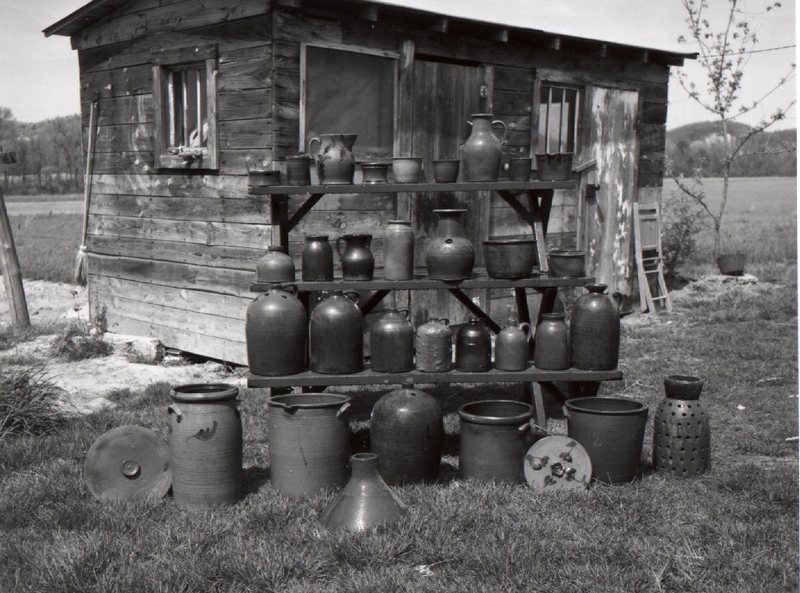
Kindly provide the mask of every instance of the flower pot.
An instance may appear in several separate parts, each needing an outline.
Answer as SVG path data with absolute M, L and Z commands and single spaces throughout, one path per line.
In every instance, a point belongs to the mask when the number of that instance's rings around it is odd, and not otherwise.
M 438 159 L 432 161 L 433 173 L 434 181 L 438 183 L 454 183 L 457 181 L 460 161 L 457 159 Z
M 573 153 L 560 153 L 548 154 L 543 153 L 536 154 L 536 158 L 538 174 L 539 179 L 545 181 L 553 181 L 568 180 L 572 178 L 572 169 Z
M 372 162 L 370 163 L 364 163 L 361 165 L 362 175 L 362 184 L 379 184 L 386 183 L 389 167 L 389 163 L 380 163 Z
M 392 160 L 392 170 L 395 183 L 416 183 L 420 182 L 422 167 L 422 159 L 419 157 L 394 157 Z
M 491 278 L 510 279 L 521 279 L 530 277 L 536 260 L 536 241 L 532 239 L 493 238 L 483 241 L 484 257 L 487 273 Z
M 717 259 L 717 264 L 721 274 L 733 276 L 739 276 L 743 275 L 746 261 L 746 255 L 742 253 L 720 255 Z
M 512 181 L 522 181 L 526 182 L 530 180 L 532 162 L 532 158 L 512 158 L 509 163 L 509 179 Z

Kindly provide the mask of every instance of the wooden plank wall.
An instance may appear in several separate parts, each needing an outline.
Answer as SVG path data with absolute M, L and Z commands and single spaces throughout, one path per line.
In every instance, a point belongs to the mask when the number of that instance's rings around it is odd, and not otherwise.
M 271 239 L 267 201 L 246 197 L 246 171 L 254 163 L 278 161 L 299 150 L 300 44 L 318 42 L 398 51 L 404 41 L 412 41 L 418 54 L 493 66 L 492 99 L 494 112 L 511 125 L 506 155 L 530 153 L 534 75 L 543 78 L 550 72 L 568 72 L 577 83 L 638 88 L 642 93 L 639 186 L 658 188 L 663 175 L 668 67 L 628 56 L 602 55 L 563 43 L 559 50 L 529 43 L 468 37 L 385 20 L 367 21 L 344 17 L 333 9 L 319 8 L 316 17 L 270 7 L 269 0 L 136 0 L 80 32 L 71 40 L 80 53 L 83 124 L 88 127 L 89 101 L 95 92 L 99 98 L 99 121 L 92 207 L 90 213 L 90 295 L 93 311 L 104 310 L 111 331 L 156 336 L 169 346 L 243 364 L 243 320 L 254 263 Z M 219 173 L 186 175 L 154 169 L 151 52 L 174 47 L 215 44 L 218 48 L 220 167 Z M 290 252 L 298 257 L 304 233 L 373 232 L 396 214 L 394 195 L 369 197 L 340 196 L 324 198 L 290 237 Z M 494 201 L 489 214 L 494 233 L 502 234 L 522 225 L 508 210 Z M 566 200 L 554 208 L 551 230 L 570 229 L 573 214 Z M 383 259 L 380 239 L 374 245 L 379 265 Z M 297 208 L 299 200 L 293 199 L 289 210 Z
M 255 262 L 263 253 L 271 238 L 269 201 L 247 196 L 247 168 L 258 161 L 272 160 L 271 21 L 265 1 L 170 2 L 142 0 L 128 4 L 72 39 L 79 51 L 84 137 L 88 134 L 89 103 L 93 95 L 98 96 L 98 129 L 89 224 L 90 303 L 93 313 L 103 312 L 109 331 L 157 337 L 167 346 L 237 363 L 247 363 L 244 348 L 244 315 L 253 295 L 249 291 Z M 154 124 L 152 57 L 161 50 L 216 45 L 218 58 L 218 125 L 220 152 L 220 174 L 188 174 L 154 168 L 153 140 Z

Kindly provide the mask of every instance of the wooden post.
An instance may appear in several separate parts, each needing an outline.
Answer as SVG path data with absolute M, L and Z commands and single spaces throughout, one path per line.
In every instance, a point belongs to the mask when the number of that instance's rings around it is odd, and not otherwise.
M 9 299 L 9 304 L 12 326 L 19 329 L 24 329 L 30 326 L 30 322 L 22 280 L 21 272 L 13 238 L 12 230 L 2 191 L 0 188 L 0 239 L 2 246 L 0 253 L 0 267 L 6 292 Z

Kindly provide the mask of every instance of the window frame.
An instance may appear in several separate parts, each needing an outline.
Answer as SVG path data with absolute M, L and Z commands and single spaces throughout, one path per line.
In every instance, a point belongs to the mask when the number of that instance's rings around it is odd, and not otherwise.
M 217 103 L 218 99 L 217 76 L 217 46 L 208 47 L 194 47 L 162 51 L 153 55 L 153 91 L 155 115 L 154 120 L 154 155 L 156 167 L 160 169 L 192 169 L 219 170 L 219 153 Z M 206 80 L 206 119 L 208 126 L 206 147 L 203 155 L 184 156 L 173 153 L 169 141 L 169 116 L 166 111 L 169 100 L 164 90 L 166 76 L 171 72 L 196 68 L 205 70 Z
M 308 47 L 340 51 L 391 59 L 394 61 L 394 80 L 392 128 L 392 154 L 397 156 L 399 147 L 399 116 L 398 111 L 400 86 L 399 82 L 400 74 L 400 51 L 383 50 L 342 44 L 319 42 L 301 42 L 300 47 L 300 84 L 298 149 L 300 153 L 305 153 L 307 149 L 305 137 L 308 125 L 307 100 L 307 51 Z
M 544 145 L 544 152 L 546 153 L 548 149 L 548 139 L 546 130 L 544 139 L 540 138 L 539 131 L 539 127 L 541 122 L 540 111 L 542 104 L 541 96 L 542 92 L 545 88 L 555 88 L 566 90 L 575 91 L 575 105 L 574 132 L 572 140 L 573 146 L 572 154 L 577 156 L 581 150 L 582 126 L 582 111 L 585 100 L 585 86 L 548 79 L 538 79 L 535 88 L 535 111 L 536 115 L 535 142 L 532 149 L 534 153 L 542 154 L 539 149 L 541 141 Z M 547 122 L 547 116 L 545 116 L 545 130 L 548 129 Z M 559 152 L 561 152 L 561 144 L 564 142 L 559 141 Z M 562 107 L 564 104 L 563 95 L 562 97 Z

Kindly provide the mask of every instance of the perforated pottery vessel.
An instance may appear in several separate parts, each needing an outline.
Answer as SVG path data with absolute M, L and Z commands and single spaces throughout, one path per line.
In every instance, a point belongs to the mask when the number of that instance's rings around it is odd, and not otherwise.
M 710 469 L 710 431 L 709 418 L 698 399 L 704 383 L 696 377 L 673 375 L 665 379 L 665 398 L 660 404 L 654 417 L 653 464 L 656 470 L 672 473 L 677 476 L 687 477 L 697 475 Z

